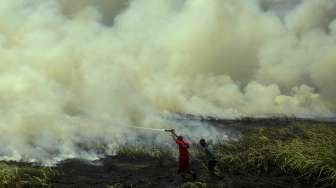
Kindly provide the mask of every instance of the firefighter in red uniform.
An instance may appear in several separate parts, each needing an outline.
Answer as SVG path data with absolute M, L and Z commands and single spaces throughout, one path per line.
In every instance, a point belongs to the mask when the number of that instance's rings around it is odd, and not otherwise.
M 182 176 L 184 179 L 186 173 L 190 175 L 195 179 L 196 177 L 195 173 L 190 170 L 189 167 L 189 151 L 188 153 L 189 144 L 185 141 L 184 141 L 182 136 L 177 136 L 174 129 L 170 130 L 167 131 L 171 132 L 172 137 L 178 146 L 179 148 L 179 167 L 177 173 L 178 174 Z

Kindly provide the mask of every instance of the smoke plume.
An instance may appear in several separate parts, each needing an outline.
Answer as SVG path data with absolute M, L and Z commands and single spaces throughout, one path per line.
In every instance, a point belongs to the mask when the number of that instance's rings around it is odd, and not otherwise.
M 336 78 L 336 0 L 326 0 L 279 1 L 271 0 L 86 0 L 80 1 L 58 0 L 1 0 L 0 5 L 0 117 L 0 141 L 2 145 L 0 152 L 1 159 L 50 162 L 72 157 L 92 158 L 96 156 L 96 152 L 84 149 L 103 145 L 111 152 L 121 144 L 137 140 L 137 131 L 127 128 L 128 125 L 144 126 L 158 128 L 182 127 L 175 123 L 162 118 L 171 113 L 183 113 L 214 116 L 222 118 L 232 118 L 244 116 L 259 116 L 282 115 L 316 118 L 335 117 L 336 107 Z M 217 131 L 197 126 L 190 128 L 183 128 L 184 132 L 196 135 L 207 136 L 213 135 Z M 165 142 L 164 134 L 156 138 L 158 142 Z

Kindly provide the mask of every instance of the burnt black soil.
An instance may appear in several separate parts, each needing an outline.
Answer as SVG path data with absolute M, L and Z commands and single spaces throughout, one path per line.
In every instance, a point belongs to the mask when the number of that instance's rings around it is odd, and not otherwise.
M 175 171 L 174 167 L 175 163 L 174 159 L 168 160 L 160 165 L 157 159 L 149 157 L 131 157 L 109 156 L 108 157 L 92 162 L 80 160 L 68 160 L 58 165 L 55 169 L 59 172 L 58 175 L 53 178 L 52 182 L 55 187 L 65 188 L 76 187 L 108 187 L 113 185 L 117 187 L 167 187 L 167 185 L 171 187 L 177 186 L 174 175 Z
M 162 165 L 154 158 L 148 157 L 138 158 L 131 158 L 115 156 L 110 156 L 97 161 L 91 162 L 80 160 L 67 160 L 55 167 L 58 173 L 52 180 L 52 186 L 59 188 L 90 188 L 94 187 L 101 188 L 110 187 L 135 188 L 162 188 L 179 187 L 186 182 L 202 182 L 206 183 L 208 187 L 250 188 L 257 187 L 271 188 L 300 187 L 313 187 L 303 185 L 296 181 L 296 179 L 292 177 L 268 175 L 261 177 L 250 175 L 249 176 L 236 174 L 227 174 L 222 178 L 215 177 L 207 175 L 207 172 L 202 164 L 194 162 L 191 164 L 193 171 L 197 173 L 197 177 L 195 180 L 190 177 L 188 177 L 184 180 L 176 176 L 176 163 L 175 159 L 167 159 Z

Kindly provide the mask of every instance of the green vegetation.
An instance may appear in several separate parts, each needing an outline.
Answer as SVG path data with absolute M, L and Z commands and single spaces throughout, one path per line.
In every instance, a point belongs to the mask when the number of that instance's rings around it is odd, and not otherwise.
M 301 182 L 307 184 L 312 184 L 321 186 L 332 185 L 336 184 L 336 127 L 324 126 L 311 126 L 295 125 L 291 126 L 278 128 L 264 128 L 245 130 L 241 138 L 237 141 L 233 141 L 225 142 L 216 146 L 219 158 L 218 173 L 223 176 L 228 173 L 245 174 L 252 174 L 261 176 L 266 175 L 280 176 L 284 175 L 296 177 Z
M 150 156 L 151 154 L 146 148 L 139 146 L 121 146 L 123 147 L 119 147 L 117 151 L 117 156 L 133 158 L 136 158 Z
M 0 187 L 19 187 L 17 188 L 24 187 L 50 187 L 50 182 L 49 182 L 54 175 L 54 173 L 50 168 L 44 167 L 37 167 L 19 166 L 12 164 L 11 165 L 4 163 L 0 163 Z

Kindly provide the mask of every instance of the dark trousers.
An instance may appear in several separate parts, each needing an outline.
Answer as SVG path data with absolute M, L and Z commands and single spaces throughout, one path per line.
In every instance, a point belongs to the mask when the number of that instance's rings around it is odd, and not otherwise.
M 210 174 L 214 174 L 215 167 L 217 162 L 216 160 L 209 160 L 208 163 L 208 169 Z

